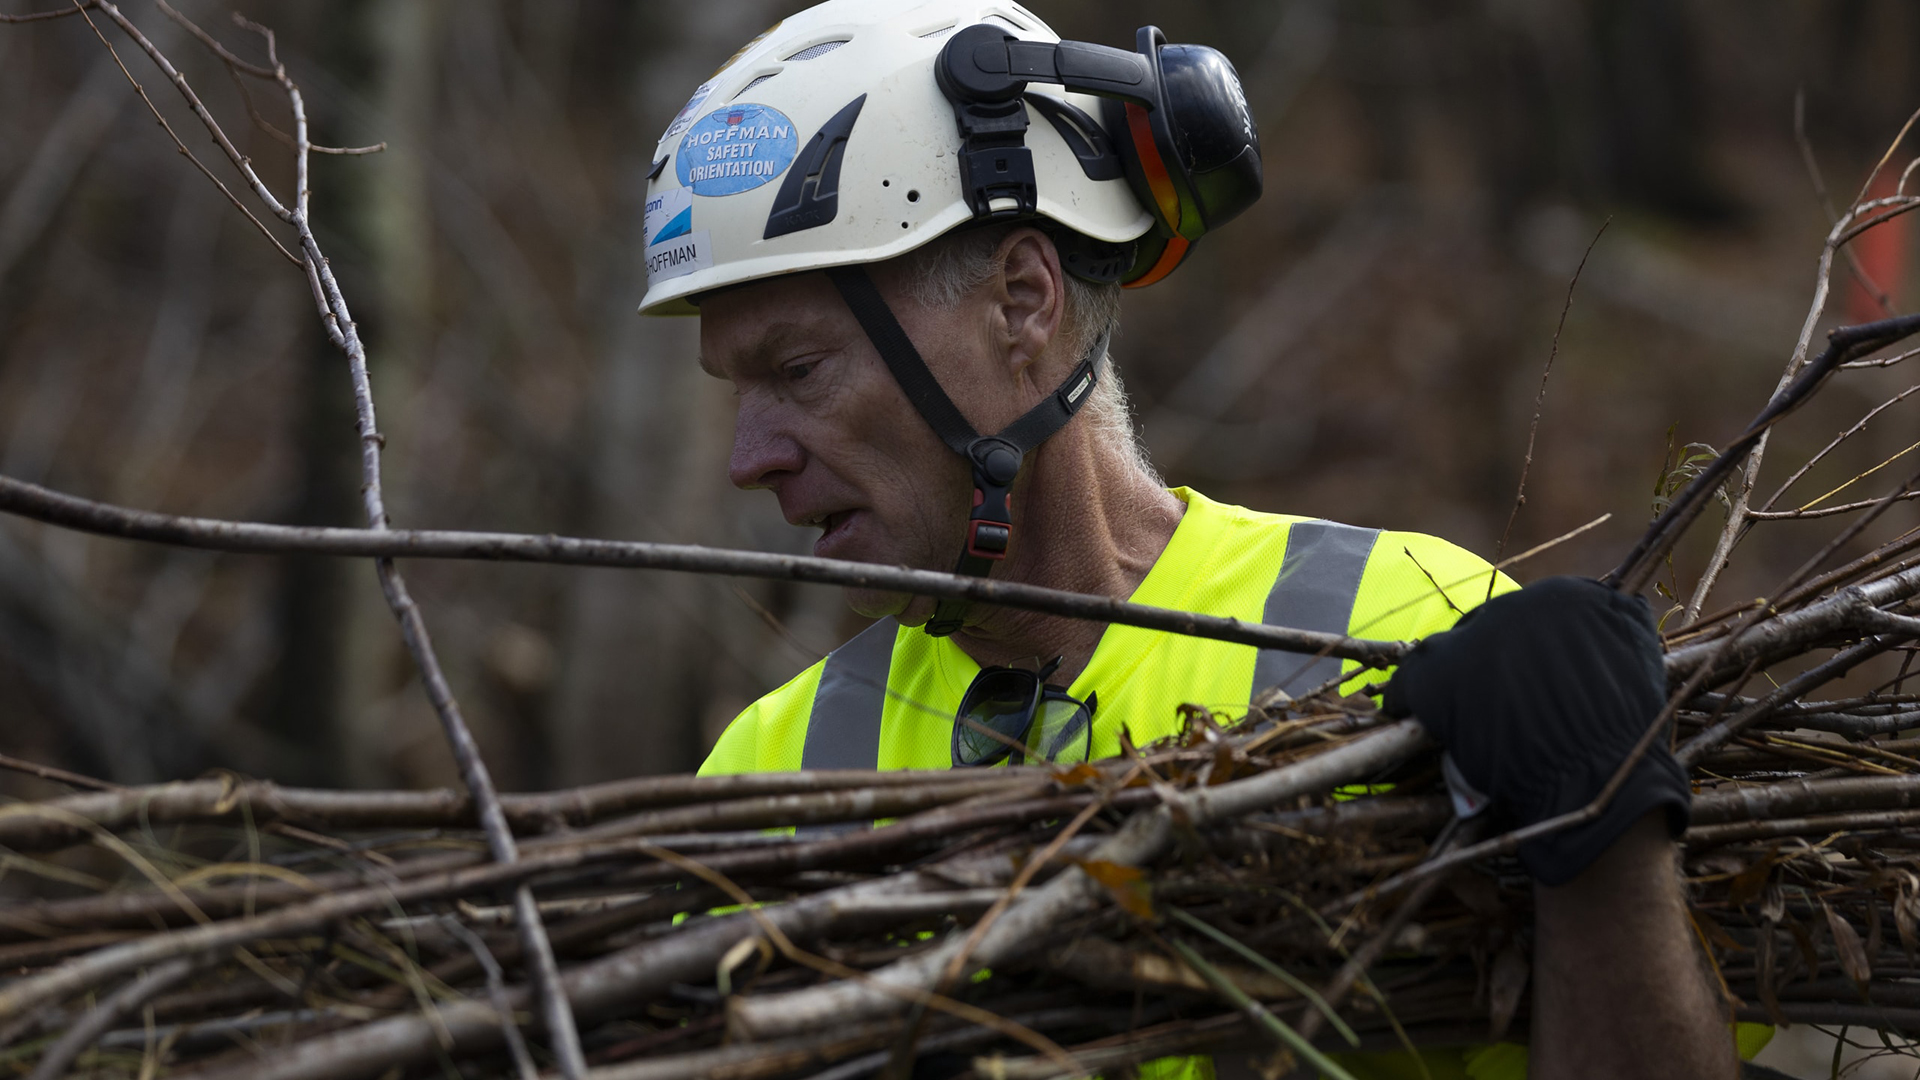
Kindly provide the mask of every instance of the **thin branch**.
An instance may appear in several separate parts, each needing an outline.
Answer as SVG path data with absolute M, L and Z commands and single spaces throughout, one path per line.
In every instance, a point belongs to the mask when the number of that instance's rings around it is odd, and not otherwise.
M 0 511 L 66 528 L 127 539 L 208 550 L 260 554 L 318 554 L 348 557 L 461 559 L 664 570 L 829 584 L 954 598 L 1311 655 L 1322 653 L 1377 666 L 1394 663 L 1410 646 L 1400 642 L 1360 639 L 1161 608 L 1089 594 L 892 566 L 699 546 L 502 533 L 282 526 L 160 514 L 94 502 L 0 475 Z
M 203 961 L 193 958 L 178 958 L 158 965 L 106 997 L 71 1025 L 63 1035 L 44 1051 L 27 1080 L 53 1080 L 64 1075 L 74 1060 L 119 1021 L 192 974 Z
M 260 179 L 245 156 L 241 155 L 184 77 L 156 46 L 108 0 L 92 0 L 92 4 L 115 22 L 129 38 L 135 41 L 170 81 L 188 104 L 237 171 L 244 177 L 255 194 L 276 216 L 292 224 L 291 214 Z
M 272 233 L 200 159 L 190 151 L 155 105 L 142 86 L 126 67 L 86 10 L 91 7 L 105 12 L 146 46 L 150 56 L 154 56 L 177 85 L 184 86 L 184 80 L 137 31 L 107 0 L 76 0 L 75 12 L 83 17 L 110 54 L 138 95 L 175 144 L 177 149 L 244 214 L 289 262 L 297 266 L 302 264 Z
M 347 357 L 361 442 L 362 492 L 370 530 L 383 533 L 390 525 L 381 490 L 380 449 L 365 350 L 340 289 L 312 231 L 309 213 L 308 134 L 302 94 L 279 63 L 272 31 L 244 20 L 239 25 L 263 35 L 272 65 L 271 70 L 242 62 L 195 27 L 194 34 L 232 68 L 272 79 L 285 91 L 295 122 L 295 191 L 292 209 L 282 204 L 259 178 L 185 79 L 160 50 L 107 0 L 93 2 L 148 54 L 175 86 L 237 170 L 246 178 L 258 198 L 298 232 L 309 276 L 318 285 L 317 295 L 328 336 Z M 472 795 L 493 857 L 501 863 L 512 863 L 518 854 L 489 773 L 442 670 L 423 619 L 390 558 L 377 558 L 374 570 L 451 748 L 464 783 Z M 530 891 L 522 885 L 514 896 L 527 964 L 539 988 L 543 1015 L 556 1057 L 567 1080 L 581 1080 L 587 1069 L 550 945 Z M 191 22 L 169 7 L 168 16 L 189 27 Z
M 1734 716 L 1725 719 L 1690 739 L 1674 755 L 1685 766 L 1690 766 L 1705 754 L 1772 713 L 1780 706 L 1827 682 L 1844 674 L 1865 660 L 1884 651 L 1893 644 L 1893 640 L 1871 637 L 1797 676 Z
M 1407 923 L 1422 909 L 1444 879 L 1436 875 L 1418 883 L 1412 892 L 1376 930 L 1371 938 L 1349 956 L 1329 982 L 1323 996 L 1331 1006 L 1337 1007 L 1356 983 L 1366 977 L 1366 973 L 1389 948 Z M 1437 856 L 1457 849 L 1475 839 L 1484 821 L 1456 819 L 1451 829 L 1436 842 L 1433 854 Z M 1319 1014 L 1309 1014 L 1302 1021 L 1301 1030 L 1309 1039 L 1319 1031 Z
M 1854 201 L 1855 207 L 1862 204 L 1871 188 L 1874 181 L 1892 158 L 1898 147 L 1920 119 L 1920 110 L 1916 110 L 1905 122 L 1874 167 L 1863 182 L 1862 186 Z
M 1890 221 L 1920 208 L 1920 196 L 1893 196 L 1864 204 L 1862 209 L 1880 209 L 1882 212 L 1863 218 L 1840 235 L 1837 242 L 1843 245 L 1862 234 Z
M 1752 605 L 1725 638 L 1668 652 L 1665 663 L 1670 678 L 1697 663 L 1689 687 L 1706 672 L 1773 662 L 1784 648 L 1801 649 L 1841 635 L 1856 637 L 1886 631 L 1889 613 L 1879 610 L 1912 598 L 1920 589 L 1920 572 L 1910 569 L 1865 584 L 1848 586 L 1823 601 L 1761 621 L 1776 610 L 1777 600 L 1764 599 Z M 1823 562 L 1877 519 L 1920 479 L 1918 473 L 1882 499 L 1797 568 L 1773 594 L 1775 598 L 1792 597 Z M 1673 697 L 1676 702 L 1691 695 L 1685 692 Z
M 1585 250 L 1569 282 L 1537 394 L 1515 500 L 1507 522 L 1496 548 L 1493 562 L 1498 563 L 1503 556 L 1511 531 L 1521 507 L 1525 504 L 1525 487 L 1533 456 L 1536 437 L 1543 410 L 1551 372 L 1579 278 L 1597 243 L 1611 223 L 1610 215 L 1602 224 Z M 1487 598 L 1491 598 L 1496 579 L 1489 575 Z
M 1805 93 L 1804 86 L 1796 90 L 1793 124 L 1794 137 L 1818 200 L 1831 227 L 1841 217 L 1830 197 L 1812 145 L 1805 128 Z M 1871 295 L 1887 316 L 1896 315 L 1888 296 L 1866 270 L 1855 250 L 1849 247 L 1846 251 L 1850 270 L 1856 279 Z
M 1665 661 L 1669 680 L 1684 670 L 1689 673 L 1592 801 L 1578 809 L 1442 855 L 1342 900 L 1342 906 L 1351 906 L 1368 897 L 1397 892 L 1430 877 L 1483 858 L 1514 853 L 1522 843 L 1599 818 L 1658 736 L 1668 729 L 1683 702 L 1691 700 L 1713 674 L 1731 662 L 1745 666 L 1761 654 L 1744 635 L 1772 611 L 1765 601 L 1752 605 L 1725 639 L 1694 647 L 1691 658 L 1670 652 Z M 1896 637 L 1872 637 L 1789 681 L 1759 702 L 1693 738 L 1675 754 L 1685 767 L 1777 708 L 1896 644 Z M 1877 590 L 1855 585 L 1825 603 L 1770 620 L 1759 636 L 1770 638 L 1780 634 L 1782 625 L 1800 616 L 1800 644 L 1808 643 L 1807 631 L 1828 629 L 1819 621 L 1874 624 L 1869 612 L 1887 617 L 1877 606 L 1920 592 L 1920 574 L 1882 582 Z M 1800 381 L 1824 379 L 1821 367 L 1830 373 L 1843 338 L 1863 347 L 1878 339 L 1863 327 L 1836 330 L 1826 355 Z M 1779 592 L 1788 592 L 1832 552 L 1892 503 L 1884 498 L 1876 510 L 1810 558 Z M 1915 322 L 1913 316 L 1869 325 L 1889 334 L 1895 326 Z M 1790 394 L 1782 393 L 1767 411 L 1782 410 Z M 1709 476 L 1703 472 L 1680 497 L 1696 490 Z
M 84 790 L 100 792 L 115 792 L 127 790 L 124 786 L 86 776 L 66 770 L 0 754 L 0 767 Z
M 1870 509 L 1880 504 L 1880 500 L 1860 500 L 1860 502 L 1841 503 L 1818 509 L 1781 509 L 1777 511 L 1766 511 L 1757 508 L 1747 512 L 1747 516 L 1754 521 L 1804 521 L 1810 517 L 1833 517 L 1839 513 L 1852 513 L 1861 509 Z M 1920 492 L 1902 492 L 1892 497 L 1899 502 L 1910 500 L 1920 500 Z
M 1775 401 L 1786 395 L 1805 365 L 1814 329 L 1825 310 L 1830 291 L 1832 255 L 1861 231 L 1904 211 L 1920 206 L 1920 198 L 1897 197 L 1856 204 L 1832 226 L 1818 261 L 1815 293 L 1793 353 L 1775 388 Z M 1747 524 L 1747 508 L 1765 453 L 1770 429 L 1763 429 L 1748 446 L 1737 451 L 1731 447 L 1722 458 L 1745 459 L 1746 470 L 1714 549 L 1687 604 L 1682 623 L 1692 622 L 1698 615 Z M 1852 225 L 1867 210 L 1896 205 L 1896 211 L 1857 227 Z M 1717 460 L 1711 468 L 1724 478 L 1725 470 L 1716 469 L 1721 463 Z M 1882 326 L 1902 321 L 1892 319 L 1869 325 Z M 1887 340 L 1861 354 L 1894 343 Z M 1847 355 L 1841 362 L 1858 358 Z
M 0 14 L 0 24 L 16 24 L 52 20 L 72 16 L 93 5 L 93 0 L 78 0 L 74 7 L 62 10 L 29 13 L 16 15 Z
M 329 155 L 344 156 L 358 156 L 369 155 L 383 152 L 388 149 L 388 143 L 384 141 L 372 145 L 356 147 L 336 147 L 310 143 L 308 148 L 311 152 Z M 280 134 L 268 125 L 270 134 Z
M 1757 512 L 1752 512 L 1749 516 L 1759 518 L 1761 514 L 1771 510 L 1785 494 L 1812 468 L 1842 443 L 1860 432 L 1873 419 L 1882 412 L 1920 390 L 1920 383 L 1904 390 L 1873 408 L 1851 427 L 1842 432 L 1791 475 Z M 1840 367 L 1855 366 L 1850 362 Z
M 967 961 L 991 927 L 1044 867 L 1052 861 L 1094 816 L 1109 806 L 1111 793 L 1130 785 L 1144 770 L 1144 765 L 1135 760 L 1124 776 L 1081 811 L 1035 856 L 1027 861 L 1015 878 L 974 925 L 959 950 L 954 953 L 932 987 L 934 995 L 947 995 L 962 975 Z M 911 1077 L 915 1046 L 921 1035 L 925 1013 L 921 1010 L 909 1023 L 882 1075 L 882 1080 Z
M 826 780 L 836 786 L 734 785 L 689 786 L 685 781 L 715 781 L 723 777 L 681 778 L 680 791 L 662 796 L 644 789 L 671 778 L 652 778 L 568 792 L 502 797 L 503 814 L 524 833 L 543 833 L 571 826 L 579 832 L 556 831 L 559 839 L 581 840 L 656 833 L 802 824 L 893 817 L 991 793 L 1007 797 L 1053 783 L 1045 769 L 995 769 L 996 777 L 916 770 L 877 784 L 852 781 L 843 773 L 791 775 Z M 262 781 L 204 780 L 73 796 L 0 809 L 0 845 L 23 851 L 45 850 L 87 840 L 92 832 L 80 821 L 110 829 L 191 823 L 293 822 L 317 828 L 463 828 L 477 824 L 472 798 L 450 790 L 419 792 L 343 792 L 279 787 Z
M 1891 357 L 1869 360 L 1854 361 L 1840 366 L 1849 369 L 1882 368 L 1893 366 L 1920 354 L 1920 349 L 1905 351 Z M 1920 164 L 1920 159 L 1916 159 L 1916 164 Z
M 700 862 L 663 848 L 650 847 L 648 853 L 723 890 L 750 915 L 769 940 L 788 960 L 827 975 L 898 996 L 902 1001 L 943 1011 L 1016 1040 L 1052 1058 L 1071 1075 L 1083 1074 L 1078 1062 L 1053 1040 L 983 1009 L 945 996 L 939 992 L 886 984 L 863 971 L 811 954 L 799 948 L 747 893 L 725 875 Z
M 1304 793 L 1370 776 L 1431 746 L 1418 721 L 1400 721 L 1307 759 L 1254 777 L 1182 794 L 1177 802 L 1136 814 L 1089 856 L 1089 861 L 1137 866 L 1163 854 L 1174 841 L 1176 813 L 1182 826 L 1197 827 L 1274 806 Z M 862 984 L 838 983 L 805 990 L 761 995 L 734 1002 L 728 1020 L 729 1031 L 738 1037 L 778 1038 L 826 1022 L 845 1023 L 896 1014 L 906 1007 L 899 997 Z M 1050 939 L 1069 918 L 1105 903 L 1108 892 L 1077 866 L 1040 888 L 1025 892 L 977 946 L 976 964 L 990 967 Z M 955 939 L 939 947 L 891 964 L 873 974 L 892 987 L 933 987 L 960 943 Z
M 291 149 L 297 148 L 297 141 L 268 120 L 260 113 L 246 84 L 240 77 L 241 71 L 229 65 L 229 73 L 254 125 L 274 139 Z M 310 152 L 334 155 L 356 156 L 381 152 L 388 148 L 385 141 L 371 146 L 343 148 L 309 144 L 308 148 Z
M 444 914 L 439 921 L 444 928 L 467 947 L 484 971 L 489 998 L 499 1016 L 502 1034 L 507 1043 L 520 1080 L 537 1080 L 538 1073 L 519 1029 L 504 981 L 502 969 L 485 942 L 458 919 Z
M 1864 500 L 1817 509 L 1770 512 L 1766 511 L 1749 511 L 1748 517 L 1755 521 L 1774 520 L 1801 520 L 1833 516 L 1872 508 L 1880 503 L 1880 499 Z M 1920 490 L 1894 494 L 1895 501 L 1904 501 L 1920 498 Z
M 1630 595 L 1639 592 L 1667 552 L 1703 510 L 1732 471 L 1745 458 L 1749 466 L 1728 525 L 1743 519 L 1760 455 L 1772 426 L 1806 402 L 1840 364 L 1878 350 L 1920 331 L 1920 316 L 1912 315 L 1830 331 L 1828 347 L 1812 363 L 1789 365 L 1790 375 L 1744 433 L 1679 492 L 1622 561 L 1601 580 Z M 1724 531 L 1703 585 L 1709 586 L 1739 530 Z M 1806 332 L 1810 334 L 1822 300 L 1809 317 Z M 1691 603 L 1687 622 L 1697 616 L 1697 604 Z M 1696 589 L 1695 600 L 1704 599 L 1705 591 Z M 1827 261 L 1833 252 L 1830 247 L 1822 256 Z M 1820 292 L 1824 295 L 1824 273 Z
M 199 26 L 176 10 L 167 0 L 154 0 L 157 7 L 171 20 L 186 30 L 232 70 L 270 81 L 276 81 L 285 71 L 275 58 L 271 67 L 256 65 L 239 58 Z
M 1809 501 L 1796 510 L 1803 512 L 1811 511 L 1820 503 L 1848 489 L 1858 482 L 1871 476 L 1920 447 L 1920 442 L 1916 442 L 1868 469 L 1854 476 L 1837 486 Z

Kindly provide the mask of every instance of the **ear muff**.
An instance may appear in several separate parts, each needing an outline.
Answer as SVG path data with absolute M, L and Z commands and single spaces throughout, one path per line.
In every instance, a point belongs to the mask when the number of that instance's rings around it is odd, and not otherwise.
M 936 80 L 952 104 L 964 141 L 961 153 L 961 177 L 977 220 L 1011 219 L 1034 214 L 1032 159 L 1023 142 L 1027 116 L 1022 95 L 1028 82 L 1050 83 L 1104 98 L 1101 121 L 1121 160 L 1131 188 L 1155 219 L 1155 228 L 1136 242 L 1133 261 L 1117 278 L 1126 287 L 1146 286 L 1170 274 L 1203 235 L 1246 210 L 1261 194 L 1262 176 L 1257 134 L 1236 72 L 1221 52 L 1204 46 L 1167 43 L 1157 26 L 1139 29 L 1134 53 L 1088 43 L 1022 41 L 984 22 L 955 32 L 936 62 Z
M 1147 61 L 1158 101 L 1147 104 L 1109 97 L 1104 103 L 1102 120 L 1125 148 L 1121 154 L 1134 193 L 1156 218 L 1156 230 L 1141 240 L 1134 265 L 1121 280 L 1126 287 L 1142 287 L 1161 280 L 1182 262 L 1195 242 L 1257 201 L 1263 186 L 1257 134 L 1236 73 L 1222 53 L 1203 45 L 1168 44 L 1157 27 L 1147 26 L 1137 31 L 1137 53 Z

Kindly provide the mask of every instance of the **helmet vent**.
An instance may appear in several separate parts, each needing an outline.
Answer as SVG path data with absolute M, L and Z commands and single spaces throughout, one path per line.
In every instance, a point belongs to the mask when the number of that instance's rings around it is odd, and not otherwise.
M 739 93 L 735 95 L 735 99 L 745 94 L 766 81 L 776 76 L 779 72 L 776 71 L 758 76 L 745 86 Z
M 811 60 L 831 52 L 848 43 L 848 39 L 841 39 L 816 44 L 803 49 L 788 56 L 785 60 L 791 62 L 797 62 Z
M 929 38 L 953 31 L 958 24 L 955 22 L 947 22 L 917 34 L 916 36 L 920 38 Z
M 836 217 L 838 188 L 845 146 L 867 96 L 862 94 L 832 116 L 809 141 L 794 161 L 775 198 L 763 235 L 767 239 L 827 224 Z

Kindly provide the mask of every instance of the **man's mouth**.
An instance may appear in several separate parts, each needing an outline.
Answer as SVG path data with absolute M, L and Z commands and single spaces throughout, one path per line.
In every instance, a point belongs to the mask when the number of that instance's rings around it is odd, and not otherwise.
M 830 555 L 830 550 L 846 533 L 857 511 L 850 509 L 825 514 L 797 523 L 820 528 L 823 532 L 814 545 L 815 554 L 825 556 Z

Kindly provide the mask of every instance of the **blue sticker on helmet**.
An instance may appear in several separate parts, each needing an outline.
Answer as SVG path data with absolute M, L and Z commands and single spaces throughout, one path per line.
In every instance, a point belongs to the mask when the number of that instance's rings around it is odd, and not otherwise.
M 649 244 L 656 244 L 668 239 L 688 234 L 692 231 L 691 226 L 691 207 L 682 210 L 648 241 Z
M 797 152 L 797 141 L 791 121 L 779 111 L 763 105 L 738 104 L 710 113 L 692 124 L 675 155 L 680 182 L 699 196 L 726 196 L 752 190 L 780 176 L 791 164 Z

